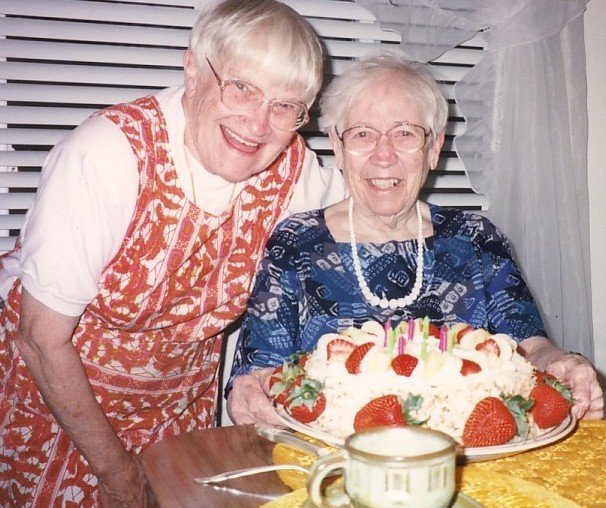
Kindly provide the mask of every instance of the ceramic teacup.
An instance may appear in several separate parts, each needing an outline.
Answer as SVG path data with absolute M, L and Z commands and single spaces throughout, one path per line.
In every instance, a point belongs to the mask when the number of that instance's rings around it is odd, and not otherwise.
M 324 496 L 321 485 L 326 476 L 340 469 L 344 471 L 345 504 L 338 505 L 359 508 L 443 508 L 449 506 L 455 495 L 455 478 L 456 444 L 451 437 L 441 432 L 424 428 L 404 427 L 385 427 L 368 430 L 353 434 L 345 440 L 344 450 L 320 458 L 312 467 L 306 483 L 310 501 L 317 507 L 334 507 L 335 500 L 331 501 Z

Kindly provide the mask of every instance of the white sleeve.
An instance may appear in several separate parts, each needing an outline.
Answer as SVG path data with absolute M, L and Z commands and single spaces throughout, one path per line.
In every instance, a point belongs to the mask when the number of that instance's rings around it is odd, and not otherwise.
M 45 162 L 36 200 L 28 213 L 22 233 L 22 248 L 20 256 L 22 284 L 37 300 L 61 314 L 77 317 L 98 293 L 98 280 L 105 265 L 114 256 L 121 244 L 133 214 L 137 199 L 139 182 L 136 158 L 127 140 L 118 127 L 106 118 L 94 117 L 84 122 L 52 149 Z
M 306 149 L 305 157 L 301 176 L 296 186 L 290 203 L 285 213 L 282 218 L 283 219 L 295 213 L 327 207 L 346 198 L 348 195 L 341 172 L 335 166 L 324 167 L 320 166 L 316 155 L 311 149 Z

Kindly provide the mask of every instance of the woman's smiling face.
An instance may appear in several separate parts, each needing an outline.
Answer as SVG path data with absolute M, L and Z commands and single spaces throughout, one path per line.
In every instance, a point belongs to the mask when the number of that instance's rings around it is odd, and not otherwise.
M 425 145 L 417 151 L 412 153 L 396 151 L 387 136 L 381 136 L 374 150 L 367 154 L 354 154 L 346 151 L 340 139 L 331 134 L 331 141 L 338 165 L 342 170 L 351 195 L 357 209 L 364 213 L 389 218 L 409 211 L 414 205 L 430 170 L 436 167 L 443 139 L 443 134 L 436 137 L 429 133 Z M 424 105 L 416 96 L 408 91 L 405 83 L 400 79 L 395 79 L 391 73 L 382 73 L 365 88 L 352 103 L 339 130 L 339 134 L 352 127 L 362 125 L 372 127 L 381 132 L 386 132 L 397 124 L 404 122 L 419 125 L 429 132 Z
M 245 113 L 236 113 L 225 106 L 221 100 L 220 88 L 210 68 L 206 69 L 197 69 L 193 56 L 188 52 L 185 58 L 186 82 L 186 90 L 184 98 L 184 107 L 186 118 L 186 145 L 208 171 L 232 182 L 244 181 L 268 167 L 291 142 L 294 133 L 277 129 L 270 122 L 268 104 L 263 103 L 258 107 Z M 277 98 L 303 102 L 300 92 L 273 80 L 271 74 L 259 71 L 254 62 L 224 61 L 213 64 L 219 76 L 224 80 L 236 78 L 251 84 L 262 90 L 268 100 Z

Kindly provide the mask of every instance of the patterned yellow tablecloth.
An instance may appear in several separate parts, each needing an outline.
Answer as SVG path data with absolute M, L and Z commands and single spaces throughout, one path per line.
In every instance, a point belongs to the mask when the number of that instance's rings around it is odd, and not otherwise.
M 606 508 L 606 420 L 593 421 L 583 420 L 569 437 L 549 446 L 496 460 L 475 463 L 457 468 L 457 482 L 459 491 L 474 499 L 486 508 Z M 294 491 L 289 494 L 264 505 L 263 508 L 295 508 L 303 506 L 306 500 L 305 477 L 301 472 L 281 472 L 280 478 Z M 314 458 L 282 445 L 276 445 L 274 452 L 274 463 L 299 463 L 309 467 Z

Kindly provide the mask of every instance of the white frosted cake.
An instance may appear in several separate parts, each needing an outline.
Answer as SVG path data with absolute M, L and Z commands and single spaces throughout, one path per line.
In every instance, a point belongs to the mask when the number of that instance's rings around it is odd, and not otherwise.
M 344 438 L 355 431 L 374 426 L 398 424 L 427 426 L 447 433 L 466 446 L 485 446 L 505 443 L 517 436 L 523 439 L 540 431 L 529 412 L 534 402 L 529 396 L 537 383 L 534 367 L 518 353 L 516 342 L 505 334 L 494 334 L 462 324 L 438 329 L 427 320 L 416 319 L 401 323 L 395 328 L 370 321 L 359 328 L 349 328 L 337 334 L 326 334 L 319 339 L 316 349 L 309 354 L 294 357 L 292 362 L 275 369 L 272 392 L 277 403 L 281 403 L 292 417 L 337 438 Z M 500 399 L 514 423 L 506 422 L 511 429 L 503 430 L 501 421 L 492 430 L 486 422 L 492 419 L 493 405 L 482 408 L 482 414 L 469 417 L 481 400 Z M 486 428 L 486 436 L 477 430 L 478 418 Z M 392 407 L 397 399 L 399 408 Z

